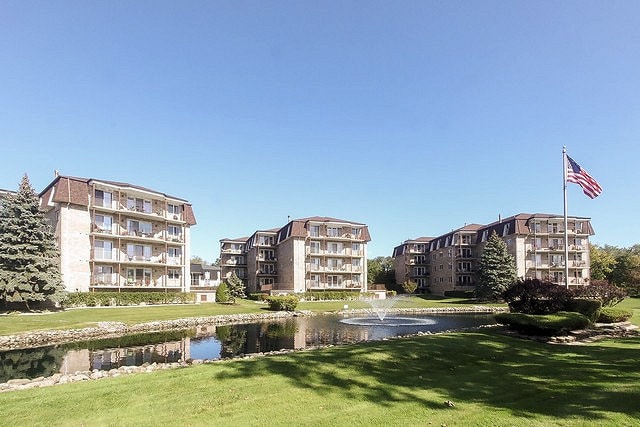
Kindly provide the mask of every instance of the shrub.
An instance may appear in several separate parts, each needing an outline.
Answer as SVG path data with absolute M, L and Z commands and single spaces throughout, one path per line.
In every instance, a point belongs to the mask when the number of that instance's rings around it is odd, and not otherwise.
M 593 280 L 590 285 L 584 286 L 577 288 L 572 291 L 573 296 L 577 298 L 582 298 L 597 299 L 601 301 L 603 307 L 610 307 L 622 302 L 627 295 L 625 290 L 609 283 L 607 280 Z
M 195 302 L 195 294 L 186 293 L 162 292 L 74 292 L 68 294 L 64 302 L 64 307 L 80 307 L 84 306 L 88 307 L 103 306 L 127 306 L 145 304 L 182 304 Z
M 595 323 L 600 315 L 600 311 L 602 307 L 602 303 L 597 299 L 580 299 L 576 298 L 568 301 L 565 307 L 565 311 L 581 313 L 589 319 L 591 324 Z
M 296 296 L 290 295 L 284 296 L 271 296 L 266 299 L 270 310 L 275 311 L 294 311 L 296 308 L 299 300 Z
M 299 294 L 299 297 L 307 301 L 320 301 L 351 300 L 349 301 L 357 300 L 364 296 L 366 297 L 370 297 L 374 294 L 370 293 L 364 293 L 348 291 L 317 291 L 313 292 L 306 292 Z
M 452 291 L 445 291 L 444 294 L 445 297 L 454 298 L 460 298 L 471 299 L 475 298 L 475 292 L 473 291 L 466 291 L 454 290 Z
M 255 301 L 259 301 L 264 302 L 269 296 L 269 294 L 260 292 L 261 293 L 252 293 L 248 295 L 248 299 Z
M 216 291 L 216 302 L 221 303 L 228 303 L 230 300 L 230 295 L 229 290 L 225 282 L 224 281 L 219 284 L 219 285 Z
M 606 307 L 601 310 L 597 321 L 601 323 L 615 323 L 628 321 L 633 315 L 633 312 L 628 310 L 624 309 L 610 307 Z
M 520 313 L 499 313 L 493 316 L 498 323 L 509 326 L 509 328 L 526 334 L 548 336 L 565 334 L 572 330 L 584 329 L 590 324 L 589 319 L 585 316 L 579 313 L 567 312 L 558 312 L 553 314 L 539 315 Z
M 530 314 L 548 314 L 555 313 L 565 308 L 567 303 L 571 297 L 571 292 L 564 287 L 536 279 L 526 279 L 524 280 L 519 280 L 503 293 L 503 297 L 512 312 Z

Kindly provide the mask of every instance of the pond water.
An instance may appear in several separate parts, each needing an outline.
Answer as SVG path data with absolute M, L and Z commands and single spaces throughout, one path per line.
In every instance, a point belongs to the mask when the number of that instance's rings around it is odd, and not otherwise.
M 388 316 L 382 322 L 375 318 L 364 316 L 324 315 L 273 320 L 258 323 L 217 326 L 206 326 L 185 330 L 124 336 L 112 339 L 102 339 L 51 346 L 0 352 L 0 383 L 11 379 L 45 377 L 58 373 L 67 374 L 95 369 L 106 370 L 123 366 L 137 366 L 147 363 L 168 363 L 191 359 L 212 359 L 230 358 L 253 353 L 276 351 L 283 349 L 300 349 L 328 345 L 335 345 L 374 340 L 423 332 L 437 332 L 477 327 L 495 323 L 491 314 L 431 314 L 427 315 Z

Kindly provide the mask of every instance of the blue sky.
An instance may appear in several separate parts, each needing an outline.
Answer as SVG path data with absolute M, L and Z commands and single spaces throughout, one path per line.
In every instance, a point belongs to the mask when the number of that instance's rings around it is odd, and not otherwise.
M 0 188 L 15 189 L 25 172 L 38 192 L 47 185 L 57 168 L 61 174 L 129 182 L 190 200 L 199 224 L 192 229 L 192 253 L 211 261 L 218 257 L 220 238 L 247 236 L 256 230 L 283 226 L 289 217 L 330 216 L 368 224 L 372 237 L 368 257 L 390 255 L 394 246 L 409 238 L 440 235 L 469 223 L 486 223 L 521 212 L 562 213 L 562 147 L 604 187 L 603 194 L 591 201 L 573 183 L 568 187 L 569 214 L 591 217 L 596 232 L 593 242 L 626 247 L 640 242 L 633 220 L 640 209 L 637 185 L 640 150 L 640 3 L 631 1 L 287 1 L 56 1 L 0 0 Z

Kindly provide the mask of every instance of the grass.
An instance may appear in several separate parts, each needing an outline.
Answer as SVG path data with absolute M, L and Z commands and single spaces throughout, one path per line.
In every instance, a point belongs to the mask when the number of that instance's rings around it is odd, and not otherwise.
M 4 408 L 0 425 L 221 425 L 229 426 L 278 425 L 320 426 L 329 425 L 367 426 L 371 425 L 528 426 L 639 425 L 640 413 L 637 403 L 640 396 L 640 337 L 606 341 L 586 346 L 556 346 L 504 336 L 490 330 L 365 343 L 261 358 L 228 361 L 174 370 L 0 394 L 0 407 Z M 445 406 L 446 399 L 455 402 L 455 407 Z
M 31 331 L 59 329 L 74 329 L 94 326 L 99 322 L 115 321 L 131 324 L 162 320 L 240 313 L 259 313 L 267 310 L 267 306 L 253 301 L 245 300 L 239 300 L 237 304 L 233 305 L 209 303 L 203 304 L 156 306 L 147 306 L 104 308 L 90 308 L 78 309 L 34 315 L 15 314 L 0 316 L 0 335 L 8 335 Z M 400 308 L 415 308 L 468 306 L 471 302 L 463 299 L 412 297 L 396 304 Z M 332 301 L 330 302 L 303 302 L 298 305 L 298 309 L 320 312 L 341 310 L 346 303 L 351 310 L 370 307 L 365 301 Z

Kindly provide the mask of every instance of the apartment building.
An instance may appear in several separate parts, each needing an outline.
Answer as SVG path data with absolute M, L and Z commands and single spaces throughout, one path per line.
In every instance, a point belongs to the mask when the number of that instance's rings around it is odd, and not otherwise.
M 127 183 L 57 175 L 53 181 L 40 193 L 40 205 L 52 226 L 61 255 L 61 270 L 66 291 L 112 291 L 125 290 L 190 292 L 190 227 L 196 224 L 191 204 L 186 200 Z
M 430 270 L 428 260 L 429 244 L 433 238 L 429 237 L 419 237 L 421 238 L 407 240 L 393 249 L 394 270 L 396 283 L 401 284 L 407 281 L 414 281 L 417 285 L 416 293 L 425 293 L 429 291 L 430 277 Z
M 290 221 L 283 227 L 269 230 L 257 231 L 249 238 L 221 239 L 221 265 L 223 278 L 234 272 L 246 283 L 248 292 L 291 293 L 326 290 L 347 290 L 363 292 L 367 290 L 366 245 L 371 240 L 368 227 L 364 224 L 327 217 L 309 217 Z
M 420 291 L 441 295 L 449 291 L 470 291 L 476 288 L 478 262 L 489 236 L 494 232 L 505 241 L 509 252 L 515 259 L 518 278 L 536 278 L 558 284 L 564 284 L 565 251 L 564 234 L 564 217 L 559 215 L 522 213 L 485 225 L 471 224 L 435 238 L 423 238 L 405 241 L 394 249 L 393 254 L 397 282 L 402 283 L 408 279 L 416 282 Z M 589 218 L 577 217 L 568 217 L 569 286 L 579 286 L 588 284 L 590 279 L 589 236 L 594 234 Z

